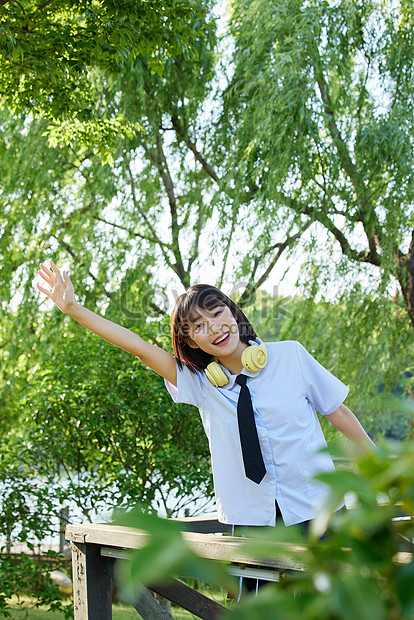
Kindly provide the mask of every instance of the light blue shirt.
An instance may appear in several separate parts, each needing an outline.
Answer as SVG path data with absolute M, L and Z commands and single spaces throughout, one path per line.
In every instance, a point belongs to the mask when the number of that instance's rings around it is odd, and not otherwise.
M 330 454 L 318 452 L 326 443 L 316 412 L 327 415 L 335 411 L 344 401 L 350 389 L 315 360 L 300 343 L 292 340 L 266 344 L 268 357 L 267 366 L 257 373 L 242 370 L 250 378 L 247 383 L 251 394 L 260 444 L 267 472 L 259 486 L 245 476 L 237 420 L 237 404 L 240 388 L 233 375 L 223 368 L 230 382 L 222 388 L 214 387 L 203 372 L 192 373 L 187 366 L 177 370 L 177 388 L 166 380 L 166 385 L 174 401 L 195 405 L 199 410 L 210 448 L 219 522 L 240 525 L 276 525 L 275 498 L 279 505 L 285 525 L 292 525 L 315 517 L 315 509 L 327 493 L 326 486 L 311 479 L 317 473 L 334 470 Z

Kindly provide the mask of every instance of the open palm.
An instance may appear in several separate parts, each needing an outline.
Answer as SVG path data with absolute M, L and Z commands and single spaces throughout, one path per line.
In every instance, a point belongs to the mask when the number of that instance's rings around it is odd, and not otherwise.
M 51 259 L 50 262 L 50 270 L 43 264 L 40 265 L 39 275 L 44 279 L 46 283 L 50 286 L 51 290 L 49 290 L 38 284 L 37 285 L 38 290 L 39 290 L 50 298 L 60 310 L 66 314 L 68 311 L 75 303 L 74 289 L 71 281 L 68 275 L 63 270 L 62 275 Z

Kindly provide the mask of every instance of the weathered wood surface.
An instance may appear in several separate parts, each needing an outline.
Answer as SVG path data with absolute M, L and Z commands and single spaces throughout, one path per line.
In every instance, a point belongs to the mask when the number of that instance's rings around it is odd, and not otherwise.
M 227 609 L 213 600 L 196 591 L 180 580 L 174 579 L 167 583 L 161 584 L 151 585 L 150 589 L 190 612 L 203 620 L 217 620 L 223 617 L 227 613 Z
M 304 570 L 304 564 L 300 559 L 302 548 L 298 547 L 294 548 L 298 556 L 297 561 L 281 554 L 272 558 L 261 558 L 253 555 L 246 548 L 246 538 L 219 536 L 212 534 L 201 534 L 190 532 L 183 532 L 183 537 L 195 552 L 205 558 L 221 561 L 256 565 L 283 570 L 289 569 L 294 570 Z M 77 543 L 86 543 L 115 548 L 138 549 L 144 547 L 149 538 L 147 534 L 133 528 L 103 524 L 72 524 L 67 527 L 66 532 L 67 540 Z M 293 547 L 289 547 L 290 552 Z
M 107 562 L 101 556 L 99 546 L 80 543 L 72 543 L 72 550 L 74 619 L 78 620 L 111 620 L 112 614 L 111 573 Z
M 228 572 L 232 575 L 238 577 L 242 576 L 244 577 L 276 582 L 280 579 L 280 570 L 272 570 L 269 568 L 265 568 L 259 569 L 253 565 L 243 564 L 228 564 Z M 102 557 L 106 557 L 115 560 L 121 559 L 122 560 L 131 558 L 131 550 L 121 548 L 105 547 L 100 547 Z
M 145 620 L 171 620 L 171 614 L 164 610 L 163 608 L 156 600 L 149 590 L 145 588 L 142 589 L 139 599 L 131 604 Z

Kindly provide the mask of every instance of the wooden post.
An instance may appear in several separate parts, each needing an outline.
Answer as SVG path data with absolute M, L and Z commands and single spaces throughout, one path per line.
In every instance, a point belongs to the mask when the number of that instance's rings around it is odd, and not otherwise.
M 73 588 L 74 612 L 74 620 L 112 620 L 112 607 L 111 578 L 108 563 L 101 557 L 99 545 L 72 542 Z

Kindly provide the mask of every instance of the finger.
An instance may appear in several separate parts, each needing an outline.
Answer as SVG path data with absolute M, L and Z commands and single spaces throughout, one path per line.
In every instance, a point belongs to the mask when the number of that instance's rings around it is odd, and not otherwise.
M 72 286 L 73 287 L 70 277 L 68 275 L 65 270 L 62 271 L 63 277 L 65 284 L 68 284 Z
M 51 258 L 50 260 L 50 264 L 52 268 L 56 278 L 61 284 L 63 281 L 59 270 L 52 260 Z
M 41 277 L 53 288 L 54 285 L 51 280 L 49 276 L 41 271 L 38 272 Z
M 41 262 L 40 268 L 41 266 L 41 270 L 43 270 L 50 278 L 54 278 L 55 276 L 55 274 L 51 271 L 42 263 Z
M 49 291 L 41 286 L 41 285 L 38 284 L 36 285 L 39 291 L 40 291 L 49 297 L 51 297 L 51 295 L 50 291 Z

